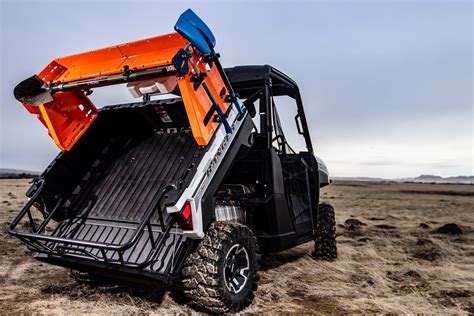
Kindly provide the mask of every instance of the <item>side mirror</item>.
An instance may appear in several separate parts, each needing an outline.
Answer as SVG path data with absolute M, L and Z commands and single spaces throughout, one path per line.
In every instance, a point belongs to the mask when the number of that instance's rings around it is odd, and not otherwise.
M 189 9 L 180 15 L 178 20 L 175 25 L 174 29 L 181 35 L 185 38 L 202 54 L 207 55 L 211 54 L 216 43 L 215 38 L 208 26 L 190 9 Z

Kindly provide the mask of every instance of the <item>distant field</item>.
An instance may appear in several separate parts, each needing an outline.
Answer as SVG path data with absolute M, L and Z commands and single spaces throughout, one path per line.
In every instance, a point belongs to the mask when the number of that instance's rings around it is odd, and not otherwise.
M 244 312 L 253 313 L 274 313 L 285 312 L 327 314 L 366 313 L 418 313 L 437 314 L 474 312 L 474 185 L 349 182 L 339 181 L 323 190 L 323 200 L 332 204 L 336 209 L 339 258 L 333 263 L 315 261 L 308 254 L 312 247 L 310 243 L 285 252 L 268 256 L 263 259 L 260 285 L 255 302 Z M 68 270 L 40 263 L 30 258 L 29 253 L 21 242 L 8 236 L 6 232 L 8 224 L 18 212 L 26 199 L 24 194 L 29 185 L 26 179 L 0 180 L 0 311 L 8 313 L 59 313 L 63 314 L 90 313 L 188 313 L 193 310 L 185 305 L 179 291 L 163 286 L 137 287 L 107 282 L 78 282 L 71 278 Z M 456 223 L 462 231 L 460 235 L 441 234 L 436 229 L 448 223 Z

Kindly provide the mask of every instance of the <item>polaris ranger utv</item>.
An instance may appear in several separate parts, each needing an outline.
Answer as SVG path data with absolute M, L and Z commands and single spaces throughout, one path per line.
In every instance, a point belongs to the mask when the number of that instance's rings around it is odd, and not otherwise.
M 271 66 L 241 66 L 223 69 L 214 48 L 215 40 L 209 28 L 189 9 L 178 20 L 174 33 L 57 59 L 51 62 L 42 72 L 18 84 L 14 92 L 16 98 L 45 125 L 61 152 L 25 193 L 30 198 L 9 228 L 9 233 L 25 242 L 38 260 L 97 275 L 119 277 L 134 281 L 170 281 L 180 279 L 191 304 L 214 312 L 239 311 L 250 304 L 257 288 L 260 254 L 280 251 L 314 240 L 314 257 L 326 260 L 336 259 L 334 210 L 328 204 L 319 204 L 320 188 L 330 183 L 324 162 L 315 158 L 300 94 L 296 82 Z M 108 106 L 97 110 L 88 97 L 94 88 L 125 82 L 132 95 L 144 98 L 141 102 Z M 297 110 L 293 127 L 304 140 L 306 151 L 294 152 L 283 133 L 275 101 L 278 96 L 288 96 Z

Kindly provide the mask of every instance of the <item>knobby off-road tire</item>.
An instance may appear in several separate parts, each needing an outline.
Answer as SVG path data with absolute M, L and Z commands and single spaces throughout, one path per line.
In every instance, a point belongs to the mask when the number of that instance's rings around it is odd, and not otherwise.
M 315 245 L 313 255 L 317 259 L 329 261 L 333 261 L 337 258 L 336 233 L 335 210 L 330 204 L 324 203 L 319 204 L 318 220 L 315 232 Z
M 196 251 L 189 255 L 184 264 L 182 271 L 182 280 L 185 294 L 191 305 L 212 312 L 220 313 L 240 311 L 249 306 L 253 299 L 258 285 L 259 278 L 258 274 L 259 264 L 258 243 L 251 230 L 246 226 L 238 223 L 228 222 L 214 222 L 204 238 L 197 247 Z

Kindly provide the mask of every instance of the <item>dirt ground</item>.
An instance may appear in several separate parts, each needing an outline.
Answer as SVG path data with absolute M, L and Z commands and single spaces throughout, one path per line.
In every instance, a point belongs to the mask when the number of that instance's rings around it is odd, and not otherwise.
M 474 185 L 449 185 L 348 182 L 338 182 L 323 190 L 323 200 L 332 204 L 336 209 L 337 223 L 338 259 L 334 262 L 317 262 L 308 255 L 312 247 L 310 243 L 285 252 L 265 257 L 262 264 L 261 281 L 254 303 L 242 313 L 312 313 L 316 314 L 391 313 L 465 314 L 474 311 Z M 32 259 L 24 244 L 7 235 L 7 226 L 24 203 L 29 180 L 0 180 L 0 313 L 38 313 L 59 314 L 98 313 L 104 314 L 117 313 L 135 314 L 196 313 L 184 303 L 182 296 L 171 288 L 158 284 L 154 286 L 137 286 L 96 282 L 78 282 L 69 276 L 69 270 L 41 263 Z M 438 232 L 438 228 L 449 223 L 456 223 L 462 231 L 457 231 Z

